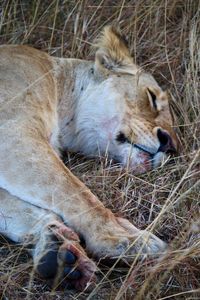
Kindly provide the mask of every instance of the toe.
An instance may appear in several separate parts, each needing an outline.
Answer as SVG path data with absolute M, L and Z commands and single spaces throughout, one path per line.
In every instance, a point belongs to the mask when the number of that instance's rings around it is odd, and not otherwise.
M 167 250 L 167 243 L 166 243 L 157 237 L 155 235 L 155 239 L 153 245 L 156 253 L 157 252 L 163 252 Z
M 39 274 L 45 278 L 52 278 L 54 277 L 56 273 L 58 268 L 57 259 L 57 251 L 53 250 L 49 250 L 40 260 L 37 267 L 37 272 L 38 270 Z
M 82 275 L 80 271 L 78 270 L 73 269 L 75 268 L 69 267 L 65 267 L 64 272 L 64 276 L 68 277 L 66 278 L 72 280 L 76 280 L 80 279 Z
M 142 232 L 144 236 L 143 238 L 146 243 L 147 249 L 147 253 L 152 254 L 159 254 L 163 253 L 166 249 L 167 248 L 167 244 L 160 239 L 158 237 L 151 233 L 146 231 L 144 231 Z
M 75 263 L 77 259 L 77 257 L 70 251 L 68 249 L 65 255 L 65 263 L 69 265 L 71 265 L 75 264 Z

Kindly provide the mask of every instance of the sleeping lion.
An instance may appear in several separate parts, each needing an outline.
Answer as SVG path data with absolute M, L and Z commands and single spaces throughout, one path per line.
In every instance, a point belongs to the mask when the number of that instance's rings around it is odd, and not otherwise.
M 127 220 L 116 216 L 100 202 L 98 198 L 65 166 L 60 157 L 61 150 L 79 152 L 89 156 L 107 155 L 114 159 L 134 173 L 143 173 L 159 166 L 168 156 L 177 150 L 177 138 L 172 127 L 172 117 L 170 113 L 167 93 L 163 91 L 153 77 L 138 67 L 133 61 L 126 43 L 119 30 L 112 26 L 106 26 L 96 42 L 97 49 L 94 61 L 51 57 L 45 53 L 27 46 L 17 45 L 0 46 L 0 233 L 16 242 L 33 245 L 31 252 L 35 269 L 42 277 L 57 280 L 63 280 L 82 291 L 95 282 L 96 264 L 87 255 L 97 258 L 108 257 L 120 257 L 124 255 L 135 255 L 158 254 L 165 251 L 167 245 L 151 232 L 139 230 Z M 84 240 L 85 244 L 84 250 L 80 242 L 81 236 Z

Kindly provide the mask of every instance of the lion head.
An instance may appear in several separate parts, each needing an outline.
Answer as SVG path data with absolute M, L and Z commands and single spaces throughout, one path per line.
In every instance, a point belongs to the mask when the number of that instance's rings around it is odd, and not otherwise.
M 90 79 L 87 80 L 87 84 L 78 101 L 76 126 L 78 134 L 78 146 L 77 150 L 83 152 L 87 155 L 97 155 L 105 153 L 125 166 L 128 165 L 131 170 L 136 173 L 142 173 L 156 167 L 169 155 L 173 153 L 177 150 L 177 138 L 172 126 L 173 126 L 172 118 L 169 107 L 169 102 L 167 93 L 163 91 L 156 81 L 153 76 L 139 68 L 133 61 L 125 41 L 118 30 L 112 26 L 105 27 L 96 44 L 97 48 L 95 60 L 90 69 Z

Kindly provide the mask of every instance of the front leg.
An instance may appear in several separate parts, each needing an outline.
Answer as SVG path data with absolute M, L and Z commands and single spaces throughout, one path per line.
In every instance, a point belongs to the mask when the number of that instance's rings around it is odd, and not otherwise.
M 12 194 L 32 204 L 52 211 L 62 217 L 69 227 L 73 228 L 76 232 L 84 237 L 86 244 L 87 250 L 96 256 L 100 257 L 107 256 L 118 256 L 123 254 L 137 238 L 140 233 L 134 226 L 131 232 L 110 210 L 106 209 L 103 205 L 80 180 L 73 175 L 65 166 L 46 140 L 41 136 L 34 134 L 34 136 L 27 134 L 22 130 L 13 134 L 13 130 L 9 130 L 8 135 L 9 138 L 0 151 L 0 183 L 2 188 L 6 189 Z M 133 254 L 143 240 L 148 246 L 143 248 L 143 252 L 148 252 L 149 248 L 153 252 L 160 252 L 164 250 L 165 244 L 160 240 L 156 238 L 145 239 L 143 235 L 130 250 Z M 7 161 L 11 162 L 8 165 Z

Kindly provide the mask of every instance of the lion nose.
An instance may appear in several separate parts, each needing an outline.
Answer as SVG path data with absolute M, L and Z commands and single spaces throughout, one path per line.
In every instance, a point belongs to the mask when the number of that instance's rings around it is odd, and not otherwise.
M 160 146 L 158 150 L 159 151 L 172 154 L 175 153 L 176 153 L 176 149 L 174 145 L 171 137 L 167 132 L 162 130 L 163 129 L 158 129 L 157 134 L 158 139 L 160 143 Z

